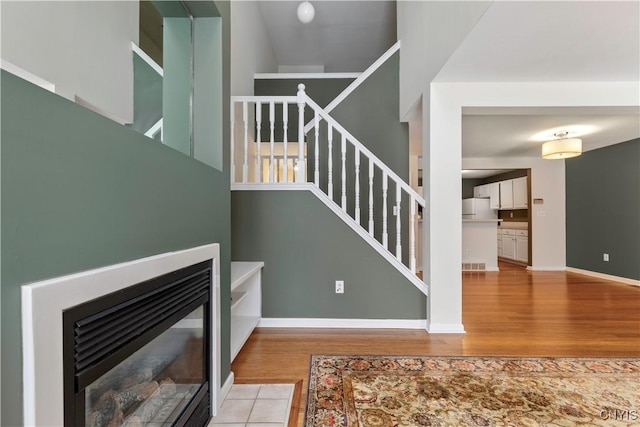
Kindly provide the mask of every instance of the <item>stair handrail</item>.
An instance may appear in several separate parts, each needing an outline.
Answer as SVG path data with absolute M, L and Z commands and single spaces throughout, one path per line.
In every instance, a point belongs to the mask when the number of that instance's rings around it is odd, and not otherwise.
M 374 162 L 375 165 L 388 175 L 387 176 L 393 180 L 402 187 L 403 190 L 413 197 L 417 203 L 423 207 L 425 207 L 426 203 L 425 199 L 391 169 L 354 136 L 349 132 L 332 117 L 327 112 L 308 96 L 306 95 L 305 102 L 313 110 L 337 131 L 344 136 L 364 155 Z M 298 88 L 300 89 L 300 84 Z

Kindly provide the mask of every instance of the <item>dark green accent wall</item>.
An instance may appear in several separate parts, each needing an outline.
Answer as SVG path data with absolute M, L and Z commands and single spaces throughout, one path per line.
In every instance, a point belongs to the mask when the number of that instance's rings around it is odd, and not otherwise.
M 233 216 L 232 231 L 234 260 L 266 262 L 262 276 L 263 292 L 263 318 L 355 318 L 378 319 L 424 319 L 426 315 L 426 298 L 416 288 L 314 195 L 308 191 L 234 191 L 232 195 Z M 345 280 L 345 294 L 337 295 L 334 291 L 336 280 Z
M 469 179 L 462 178 L 462 199 L 470 198 L 474 198 L 474 187 L 482 184 L 483 179 L 477 178 L 467 178 Z
M 325 107 L 345 89 L 352 83 L 354 79 L 255 79 L 254 84 L 254 92 L 256 96 L 296 96 L 298 91 L 297 87 L 300 83 L 305 84 L 305 91 L 308 96 L 321 107 Z M 287 136 L 289 141 L 298 141 L 298 118 L 297 105 L 290 105 L 288 109 L 289 117 Z M 269 116 L 269 106 L 265 104 L 262 108 L 261 141 L 270 141 Z M 276 123 L 274 135 L 275 141 L 283 141 L 283 130 L 281 106 L 276 106 L 275 119 Z M 313 119 L 312 109 L 305 108 L 305 124 Z
M 2 267 L 1 271 L 2 315 L 2 426 L 22 425 L 22 365 L 20 315 L 20 285 L 31 282 L 131 260 L 152 255 L 214 242 L 221 244 L 222 377 L 224 381 L 230 370 L 229 353 L 230 209 L 229 172 L 220 172 L 66 100 L 2 71 L 1 89 L 2 191 Z
M 480 183 L 477 185 L 480 185 L 507 180 L 528 176 L 528 169 L 518 169 L 510 171 L 488 177 L 480 179 Z
M 567 266 L 631 279 L 640 280 L 640 138 L 587 152 L 578 157 L 565 160 L 566 174 L 566 219 Z M 610 262 L 603 262 L 603 253 L 609 253 Z

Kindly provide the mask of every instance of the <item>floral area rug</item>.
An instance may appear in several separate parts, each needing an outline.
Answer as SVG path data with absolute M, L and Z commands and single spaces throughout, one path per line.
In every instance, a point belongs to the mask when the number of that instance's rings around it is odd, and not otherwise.
M 361 427 L 444 426 L 640 426 L 640 359 L 519 358 L 463 357 L 330 356 L 313 355 L 311 361 L 306 419 L 306 427 L 356 426 Z

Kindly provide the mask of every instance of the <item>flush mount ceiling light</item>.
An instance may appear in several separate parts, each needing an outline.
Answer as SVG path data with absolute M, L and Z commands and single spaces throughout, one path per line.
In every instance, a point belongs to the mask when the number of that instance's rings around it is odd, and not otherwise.
M 298 6 L 297 11 L 297 15 L 299 20 L 304 24 L 309 23 L 314 19 L 315 14 L 315 10 L 312 4 L 308 1 L 304 1 Z
M 568 132 L 564 131 L 554 133 L 554 135 L 557 139 L 545 142 L 542 146 L 542 157 L 545 159 L 563 159 L 575 157 L 581 155 L 582 151 L 582 140 L 578 138 L 567 138 Z

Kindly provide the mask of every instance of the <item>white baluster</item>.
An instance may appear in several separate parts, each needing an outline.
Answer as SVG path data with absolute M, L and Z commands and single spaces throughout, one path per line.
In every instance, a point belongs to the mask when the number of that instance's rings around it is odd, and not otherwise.
M 298 107 L 298 168 L 296 176 L 296 181 L 300 183 L 304 182 L 304 178 L 306 167 L 304 157 L 304 111 L 306 102 L 305 85 L 299 83 L 298 88 L 297 99 Z
M 415 198 L 411 195 L 410 204 L 410 230 L 409 234 L 410 238 L 410 268 L 413 274 L 416 272 L 416 262 L 415 245 L 416 239 L 415 232 L 416 210 L 416 202 Z
M 248 104 L 245 100 L 243 103 L 243 121 L 244 127 L 243 158 L 243 175 L 242 182 L 247 184 L 248 178 Z
M 257 165 L 257 169 L 256 182 L 262 182 L 262 169 L 261 146 L 261 126 L 262 110 L 262 106 L 260 102 L 256 102 L 256 145 Z
M 316 111 L 314 116 L 315 138 L 315 160 L 314 175 L 314 179 L 315 185 L 319 187 L 319 117 Z
M 359 226 L 361 224 L 360 211 L 360 182 L 359 178 L 360 168 L 360 154 L 359 149 L 355 146 L 355 219 Z
M 236 103 L 231 101 L 230 115 L 231 129 L 230 128 L 231 134 L 231 141 L 230 156 L 231 178 L 231 182 L 232 184 L 236 182 L 236 174 L 234 148 L 235 150 L 235 111 Z
M 397 181 L 396 190 L 396 258 L 400 261 L 402 261 L 401 231 L 401 196 L 402 196 L 400 183 Z
M 372 159 L 369 159 L 369 220 L 368 227 L 369 235 L 372 236 L 374 235 L 374 220 L 373 211 L 374 213 L 373 206 L 373 192 L 374 170 L 374 164 Z
M 283 104 L 283 123 L 284 135 L 283 139 L 284 161 L 284 182 L 288 182 L 288 168 L 289 170 L 288 161 L 288 150 L 287 146 L 288 142 L 288 105 L 286 101 Z
M 272 100 L 269 104 L 269 109 L 270 131 L 270 157 L 269 178 L 269 182 L 274 183 L 274 163 L 275 165 L 274 152 L 275 147 L 274 145 L 275 115 L 275 105 Z
M 341 206 L 344 212 L 347 208 L 346 187 L 346 137 L 342 134 L 341 143 L 341 162 L 342 166 L 341 177 Z
M 387 207 L 387 194 L 388 188 L 387 175 L 386 171 L 383 171 L 383 180 L 382 184 L 383 188 L 383 222 L 382 239 L 383 247 L 388 250 L 388 227 L 387 220 L 388 216 Z
M 328 141 L 328 194 L 329 198 L 333 201 L 333 180 L 332 176 L 333 170 L 332 141 L 333 141 L 333 129 L 331 124 L 327 123 Z

